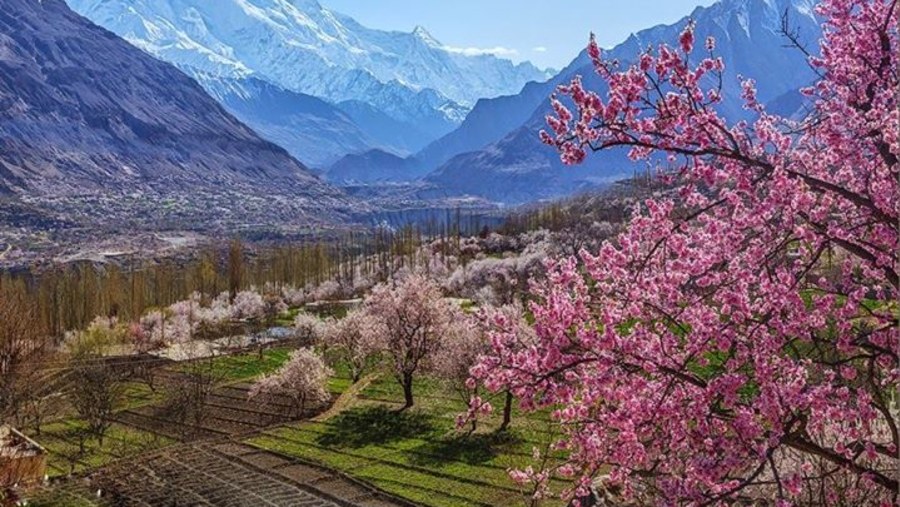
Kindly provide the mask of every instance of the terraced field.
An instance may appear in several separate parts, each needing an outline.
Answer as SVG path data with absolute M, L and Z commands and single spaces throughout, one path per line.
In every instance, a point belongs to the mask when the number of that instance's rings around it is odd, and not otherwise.
M 127 386 L 122 406 L 102 444 L 89 439 L 83 452 L 79 448 L 77 436 L 84 424 L 75 417 L 45 425 L 39 439 L 50 451 L 50 473 L 52 477 L 77 476 L 44 488 L 32 500 L 32 506 L 167 506 L 172 505 L 350 507 L 388 507 L 413 505 L 381 493 L 366 485 L 320 466 L 236 442 L 232 438 L 245 438 L 271 427 L 315 415 L 311 413 L 300 414 L 284 399 L 251 400 L 248 395 L 252 379 L 276 369 L 287 357 L 285 349 L 266 350 L 261 360 L 256 352 L 215 359 L 214 368 L 222 373 L 221 382 L 204 401 L 203 416 L 198 425 L 187 425 L 172 418 L 163 407 L 161 394 L 167 384 L 178 381 L 185 373 L 180 365 L 167 365 L 154 372 L 155 393 L 137 381 Z M 344 378 L 334 378 L 328 384 L 336 397 L 351 384 Z
M 237 507 L 252 506 L 353 507 L 405 507 L 411 504 L 394 500 L 372 489 L 329 471 L 249 446 L 230 442 L 205 442 L 176 447 L 132 461 L 120 463 L 104 470 L 92 477 L 92 485 L 104 492 L 104 504 L 126 507 L 181 505 Z
M 422 378 L 415 385 L 417 405 L 406 412 L 396 412 L 402 401 L 402 393 L 390 374 L 375 371 L 353 387 L 341 365 L 328 385 L 337 401 L 329 411 L 297 414 L 286 400 L 273 399 L 262 403 L 248 397 L 252 379 L 274 370 L 287 356 L 286 350 L 269 350 L 261 357 L 255 352 L 215 359 L 214 367 L 224 374 L 204 403 L 203 416 L 195 426 L 174 419 L 161 402 L 165 384 L 188 374 L 181 364 L 164 366 L 157 372 L 155 393 L 138 382 L 128 388 L 128 395 L 102 447 L 91 440 L 87 454 L 71 459 L 77 444 L 69 439 L 67 428 L 82 424 L 76 419 L 52 424 L 42 438 L 50 451 L 52 475 L 65 476 L 74 471 L 77 477 L 48 487 L 31 505 L 116 506 L 295 505 L 313 507 L 489 507 L 521 504 L 523 494 L 508 477 L 508 470 L 534 464 L 534 448 L 547 455 L 547 445 L 554 439 L 546 414 L 514 415 L 512 431 L 497 433 L 498 414 L 482 422 L 474 434 L 456 431 L 454 417 L 465 409 L 463 402 L 434 379 Z
M 94 439 L 87 440 L 84 452 L 79 449 L 77 434 L 82 430 L 83 422 L 76 420 L 67 420 L 45 425 L 39 438 L 41 443 L 50 453 L 48 463 L 48 475 L 52 478 L 65 476 L 74 473 L 82 473 L 115 461 L 135 456 L 174 444 L 173 439 L 118 423 L 114 423 L 107 432 L 102 446 Z
M 296 414 L 290 404 L 285 401 L 274 400 L 264 403 L 249 398 L 250 383 L 240 383 L 218 387 L 204 401 L 202 421 L 195 425 L 174 419 L 163 407 L 156 405 L 146 405 L 120 412 L 116 416 L 117 422 L 151 433 L 178 440 L 198 440 L 252 433 L 273 425 L 299 419 L 302 415 Z

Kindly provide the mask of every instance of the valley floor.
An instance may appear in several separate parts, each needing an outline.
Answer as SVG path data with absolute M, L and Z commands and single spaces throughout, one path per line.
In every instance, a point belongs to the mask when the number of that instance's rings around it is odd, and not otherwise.
M 416 385 L 417 406 L 405 412 L 397 412 L 403 394 L 391 376 L 374 371 L 354 385 L 341 367 L 328 384 L 335 401 L 327 410 L 299 421 L 277 403 L 264 405 L 248 400 L 247 392 L 253 379 L 277 369 L 288 358 L 288 347 L 276 346 L 261 353 L 254 351 L 216 358 L 214 367 L 223 380 L 206 400 L 207 416 L 196 426 L 174 421 L 160 409 L 161 397 L 142 383 L 132 382 L 102 445 L 92 440 L 81 455 L 74 437 L 83 422 L 74 416 L 46 424 L 35 438 L 48 449 L 51 481 L 31 498 L 31 505 L 45 506 L 270 505 L 365 507 L 417 506 L 438 507 L 514 505 L 521 495 L 507 475 L 507 469 L 532 463 L 533 448 L 545 448 L 551 436 L 544 415 L 514 416 L 512 430 L 498 434 L 499 416 L 485 420 L 473 435 L 455 430 L 455 416 L 465 409 L 461 399 L 434 379 L 422 378 Z M 156 384 L 179 374 L 186 367 L 179 363 L 166 363 L 154 372 Z

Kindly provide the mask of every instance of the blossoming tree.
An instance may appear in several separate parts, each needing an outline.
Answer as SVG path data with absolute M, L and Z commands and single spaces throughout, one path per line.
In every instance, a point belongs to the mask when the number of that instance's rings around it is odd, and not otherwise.
M 461 315 L 444 335 L 440 352 L 433 360 L 431 370 L 449 389 L 459 395 L 464 402 L 477 395 L 477 384 L 471 379 L 470 370 L 478 361 L 480 356 L 488 351 L 488 344 L 485 333 L 480 329 L 479 322 L 474 316 Z M 477 428 L 477 420 L 473 417 L 467 419 L 461 416 L 457 421 L 459 425 L 469 421 L 473 433 Z
M 327 333 L 328 324 L 318 317 L 306 312 L 301 311 L 294 317 L 293 326 L 295 335 L 302 343 L 311 345 L 319 343 Z
M 249 394 L 251 398 L 266 397 L 279 397 L 289 399 L 295 410 L 297 415 L 302 415 L 306 409 L 320 406 L 330 401 L 330 395 L 327 389 L 327 380 L 333 373 L 331 369 L 327 367 L 321 357 L 309 348 L 302 348 L 293 352 L 289 360 L 278 371 L 259 380 L 252 388 Z
M 262 294 L 249 290 L 239 292 L 233 297 L 233 301 L 230 309 L 231 313 L 231 318 L 237 320 L 250 320 L 261 319 L 265 316 L 266 308 L 266 304 Z
M 514 354 L 530 352 L 537 341 L 533 328 L 529 326 L 525 316 L 523 306 L 517 302 L 497 307 L 484 307 L 481 312 L 479 326 L 482 332 L 489 338 L 494 350 L 502 348 L 506 354 Z M 506 431 L 511 423 L 514 394 L 509 387 L 502 389 L 497 385 L 489 385 L 492 391 L 503 391 L 504 401 L 501 424 L 497 431 Z M 488 373 L 485 369 L 489 361 L 473 361 L 469 368 L 472 375 L 470 382 L 477 383 L 476 379 L 483 379 L 488 377 Z M 468 418 L 475 419 L 480 413 L 493 411 L 491 406 L 480 398 L 474 398 L 472 404 L 472 411 L 468 414 Z M 481 351 L 480 357 L 491 352 Z
M 405 402 L 403 409 L 411 408 L 414 404 L 413 389 L 413 379 L 430 365 L 434 355 L 441 347 L 443 338 L 453 326 L 458 310 L 443 298 L 438 286 L 428 277 L 418 274 L 410 274 L 399 280 L 395 279 L 375 287 L 365 303 L 365 310 L 373 319 L 372 325 L 368 327 L 369 340 L 385 353 L 390 363 L 390 369 L 403 389 Z
M 900 147 L 898 101 L 898 0 L 823 0 L 817 9 L 825 24 L 819 52 L 809 60 L 821 78 L 802 93 L 809 99 L 811 114 L 800 122 L 771 114 L 757 101 L 753 81 L 743 81 L 742 97 L 755 119 L 731 124 L 717 112 L 724 61 L 715 57 L 714 39 L 696 51 L 692 25 L 685 28 L 676 47 L 662 46 L 646 52 L 629 68 L 605 60 L 593 40 L 588 52 L 609 90 L 605 98 L 582 87 L 579 78 L 559 89 L 543 140 L 559 149 L 564 163 L 580 163 L 590 152 L 625 146 L 634 160 L 664 164 L 668 190 L 638 206 L 627 229 L 596 251 L 551 263 L 547 282 L 534 289 L 540 302 L 532 306 L 538 342 L 521 351 L 499 335 L 475 375 L 492 390 L 512 389 L 526 409 L 548 406 L 567 434 L 559 443 L 568 460 L 554 471 L 518 472 L 514 478 L 545 483 L 552 472 L 577 478 L 569 496 L 580 498 L 602 470 L 631 497 L 644 496 L 649 503 L 707 505 L 763 496 L 780 504 L 859 505 L 897 502 L 898 413 L 890 411 L 898 380 L 898 178 Z
M 367 312 L 361 309 L 353 309 L 343 318 L 330 322 L 324 332 L 324 343 L 329 347 L 336 347 L 338 355 L 347 365 L 353 383 L 359 382 L 376 345 L 371 342 L 372 333 L 370 331 L 374 324 L 372 316 Z

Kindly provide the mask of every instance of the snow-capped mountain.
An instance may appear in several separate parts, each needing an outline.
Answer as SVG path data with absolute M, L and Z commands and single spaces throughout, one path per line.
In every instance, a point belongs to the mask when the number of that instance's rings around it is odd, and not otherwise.
M 225 196 L 261 196 L 286 202 L 287 214 L 299 224 L 332 220 L 351 203 L 343 193 L 320 180 L 282 148 L 264 139 L 232 116 L 191 79 L 169 63 L 162 62 L 71 11 L 62 0 L 3 0 L 0 12 L 0 193 L 52 200 L 70 197 L 72 205 L 95 213 L 126 195 L 178 200 L 184 212 L 212 215 L 223 213 L 208 204 Z M 144 209 L 137 205 L 112 218 L 117 225 L 144 218 Z M 248 201 L 231 197 L 234 213 L 238 215 L 254 206 Z
M 365 27 L 349 17 L 329 10 L 312 0 L 67 0 L 73 9 L 157 57 L 175 64 L 192 76 L 205 76 L 204 85 L 212 87 L 210 75 L 232 80 L 252 77 L 266 81 L 286 90 L 312 95 L 336 104 L 351 101 L 365 102 L 397 121 L 418 127 L 429 141 L 449 132 L 464 119 L 466 114 L 478 99 L 516 93 L 530 80 L 543 80 L 551 76 L 528 63 L 516 64 L 490 55 L 466 56 L 445 47 L 420 26 L 408 33 L 375 30 Z
M 480 101 L 457 130 L 432 144 L 416 156 L 425 171 L 434 170 L 425 179 L 437 187 L 439 195 L 473 195 L 504 203 L 519 203 L 556 197 L 625 177 L 646 169 L 629 161 L 624 152 L 605 152 L 592 156 L 582 165 L 574 167 L 563 166 L 556 152 L 539 141 L 538 131 L 547 128 L 544 118 L 551 110 L 548 98 L 558 84 L 568 83 L 576 74 L 582 76 L 586 86 L 604 95 L 607 89 L 595 72 L 586 54 L 582 52 L 569 66 L 548 82 L 529 86 L 515 96 Z M 816 77 L 802 52 L 790 47 L 782 32 L 782 18 L 786 13 L 788 24 L 799 33 L 808 50 L 816 52 L 821 29 L 814 13 L 815 0 L 721 0 L 712 5 L 695 9 L 689 17 L 696 23 L 695 35 L 700 42 L 710 35 L 717 39 L 716 54 L 724 59 L 726 68 L 723 78 L 723 101 L 720 112 L 734 121 L 745 118 L 749 113 L 743 109 L 738 75 L 756 79 L 759 100 L 779 114 L 791 115 L 801 109 L 802 99 L 799 89 L 810 84 Z M 663 43 L 675 45 L 688 17 L 672 25 L 661 25 L 638 32 L 619 45 L 604 52 L 604 57 L 632 63 L 645 48 Z M 496 120 L 498 113 L 507 118 L 526 118 L 513 125 Z

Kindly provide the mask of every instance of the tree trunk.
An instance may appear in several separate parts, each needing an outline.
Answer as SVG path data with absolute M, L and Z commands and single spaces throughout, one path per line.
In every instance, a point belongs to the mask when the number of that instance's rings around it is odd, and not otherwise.
M 412 377 L 410 376 L 405 376 L 402 382 L 402 385 L 404 393 L 405 403 L 401 410 L 402 411 L 411 408 L 414 404 L 413 392 Z
M 510 424 L 511 418 L 511 412 L 513 399 L 513 395 L 508 391 L 506 391 L 505 405 L 504 406 L 502 423 L 498 431 L 503 432 L 507 430 Z

